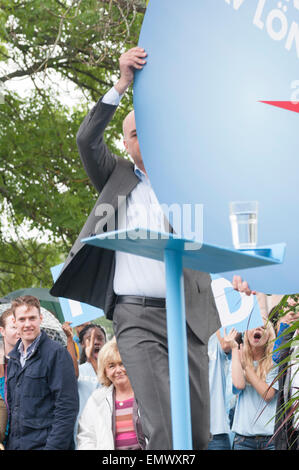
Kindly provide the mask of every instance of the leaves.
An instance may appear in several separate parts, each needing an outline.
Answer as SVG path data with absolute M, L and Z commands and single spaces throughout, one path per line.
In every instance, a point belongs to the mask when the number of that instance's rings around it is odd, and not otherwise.
M 283 381 L 283 378 L 291 372 L 290 376 L 294 377 L 294 367 L 297 375 L 298 371 L 299 363 L 298 353 L 294 356 L 294 347 L 298 344 L 299 336 L 299 319 L 295 318 L 277 339 L 283 341 L 280 347 L 275 349 L 275 355 L 280 358 L 278 365 L 279 367 L 279 372 L 276 377 L 275 381 Z M 282 429 L 291 428 L 291 424 L 295 414 L 298 413 L 299 399 L 299 391 L 292 389 L 293 385 L 294 385 L 292 377 L 291 377 L 289 385 L 287 382 L 284 386 L 284 397 L 288 394 L 288 399 L 284 401 L 277 411 L 275 418 L 277 424 L 273 439 L 280 433 Z M 270 315 L 270 319 L 275 315 L 278 320 L 282 319 L 282 322 L 290 312 L 298 313 L 298 306 L 299 294 L 294 294 L 289 296 L 284 296 L 276 308 Z M 287 385 L 290 389 L 286 389 Z
M 60 252 L 59 246 L 50 245 L 45 243 L 40 243 L 35 240 L 23 240 L 21 241 L 11 241 L 8 243 L 0 241 L 0 291 L 2 295 L 24 287 L 39 287 L 42 285 L 51 285 L 52 281 L 50 271 L 45 267 L 53 266 L 62 262 L 63 254 L 63 248 Z
M 81 202 L 90 199 L 90 189 L 82 166 L 78 164 L 78 158 L 75 139 L 76 132 L 83 117 L 78 113 L 68 116 L 63 108 L 59 103 L 43 99 L 35 95 L 23 103 L 14 96 L 6 96 L 5 103 L 0 108 L 1 131 L 0 152 L 1 169 L 0 184 L 0 192 L 9 203 L 13 211 L 15 220 L 18 226 L 26 219 L 30 220 L 31 228 L 37 228 L 42 231 L 51 230 L 55 235 L 59 235 L 62 229 L 72 242 L 78 229 L 77 224 L 73 221 L 72 209 L 74 205 L 79 206 L 79 198 L 75 201 L 79 191 Z M 78 209 L 79 215 L 86 216 L 86 212 Z M 81 189 L 77 181 L 81 181 Z M 74 202 L 70 199 L 71 192 Z
M 27 76 L 33 76 L 42 72 L 48 73 L 54 70 L 89 92 L 93 100 L 97 99 L 102 86 L 111 86 L 113 82 L 113 77 L 118 66 L 118 55 L 126 48 L 137 44 L 142 18 L 140 12 L 144 12 L 140 2 L 126 0 L 122 1 L 74 0 L 70 1 L 62 0 L 49 0 L 42 2 L 35 0 L 26 1 L 17 0 L 13 3 L 5 2 L 1 9 L 6 21 L 4 29 L 0 35 L 0 42 L 7 42 L 11 45 L 10 56 L 15 65 L 16 70 L 10 73 L 0 73 L 0 81 L 4 82 L 14 77 Z
M 145 7 L 145 0 L 44 0 L 2 0 L 0 8 L 0 81 L 3 85 L 4 103 L 0 105 L 0 206 L 8 222 L 9 230 L 2 224 L 0 231 L 0 294 L 4 295 L 13 289 L 37 286 L 51 287 L 50 267 L 63 261 L 69 249 L 77 237 L 96 199 L 97 195 L 86 175 L 80 160 L 76 143 L 76 133 L 84 117 L 93 104 L 115 83 L 118 75 L 118 58 L 122 51 L 137 44 Z M 124 154 L 119 145 L 123 118 L 131 108 L 132 96 L 132 90 L 123 97 L 120 107 L 105 135 L 106 142 L 115 153 Z M 62 87 L 57 89 L 56 83 L 71 84 L 71 90 L 76 90 L 82 98 L 77 106 L 62 105 Z M 29 236 L 20 230 L 25 224 L 27 232 L 34 230 L 40 235 Z M 43 234 L 47 234 L 46 243 L 39 242 Z

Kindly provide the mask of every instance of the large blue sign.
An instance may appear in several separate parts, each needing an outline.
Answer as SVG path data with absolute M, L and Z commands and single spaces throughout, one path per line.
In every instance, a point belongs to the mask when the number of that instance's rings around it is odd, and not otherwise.
M 299 170 L 298 146 L 299 140 L 299 118 L 297 102 L 299 98 L 299 0 L 150 0 L 138 44 L 148 52 L 147 65 L 135 75 L 134 98 L 138 136 L 146 168 L 159 201 L 169 206 L 173 204 L 203 204 L 204 212 L 203 241 L 225 247 L 232 247 L 231 229 L 229 219 L 229 201 L 259 201 L 258 230 L 258 245 L 287 242 L 286 255 L 283 265 L 246 269 L 237 273 L 248 280 L 251 287 L 259 292 L 282 294 L 299 293 L 299 277 L 297 273 L 299 262 L 298 236 L 299 204 L 298 178 Z

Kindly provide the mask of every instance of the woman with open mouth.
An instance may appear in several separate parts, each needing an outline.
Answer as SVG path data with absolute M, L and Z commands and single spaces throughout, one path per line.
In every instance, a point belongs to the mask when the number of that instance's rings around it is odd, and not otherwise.
M 80 360 L 78 380 L 79 404 L 79 412 L 78 414 L 74 432 L 75 442 L 77 433 L 78 421 L 89 398 L 95 389 L 102 387 L 98 380 L 97 375 L 98 364 L 97 361 L 99 352 L 107 341 L 106 332 L 102 326 L 91 323 L 85 326 L 80 332 L 79 339 L 82 349 Z
M 238 396 L 232 429 L 235 434 L 233 445 L 233 449 L 238 450 L 275 450 L 273 442 L 269 442 L 274 432 L 274 427 L 277 398 L 278 383 L 275 379 L 277 374 L 277 369 L 272 361 L 272 353 L 275 337 L 275 332 L 271 323 L 268 319 L 264 319 L 264 325 L 254 329 L 246 331 L 244 335 L 244 343 L 239 347 L 237 341 L 232 341 L 232 374 L 233 390 Z

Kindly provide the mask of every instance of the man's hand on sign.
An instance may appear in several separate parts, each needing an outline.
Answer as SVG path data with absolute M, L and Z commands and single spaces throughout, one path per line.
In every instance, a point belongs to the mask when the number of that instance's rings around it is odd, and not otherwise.
M 132 83 L 134 78 L 134 71 L 142 69 L 146 63 L 145 57 L 146 59 L 147 54 L 143 48 L 135 47 L 130 49 L 126 52 L 121 55 L 119 61 L 120 74 L 120 78 L 115 87 L 115 88 L 121 96 Z

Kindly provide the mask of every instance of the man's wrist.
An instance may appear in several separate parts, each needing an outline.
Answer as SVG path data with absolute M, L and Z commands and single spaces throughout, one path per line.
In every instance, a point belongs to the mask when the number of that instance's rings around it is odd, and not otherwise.
M 128 82 L 128 81 L 121 78 L 120 78 L 118 82 L 114 85 L 114 87 L 119 94 L 119 95 L 123 95 L 127 90 L 131 84 L 131 82 Z

